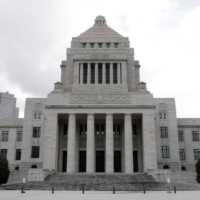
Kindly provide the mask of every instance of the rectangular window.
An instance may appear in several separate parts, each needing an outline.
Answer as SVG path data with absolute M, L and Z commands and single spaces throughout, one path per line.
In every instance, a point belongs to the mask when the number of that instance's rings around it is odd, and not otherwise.
M 199 141 L 199 135 L 198 131 L 192 131 L 193 141 Z
M 115 62 L 113 65 L 113 83 L 116 84 L 117 84 L 117 64 Z
M 1 149 L 1 156 L 5 158 L 7 158 L 7 149 Z
M 95 64 L 93 63 L 91 63 L 91 84 L 95 84 Z
M 85 48 L 86 48 L 86 43 L 82 43 L 82 47 Z
M 102 48 L 102 43 L 98 43 L 99 48 Z
M 107 48 L 110 48 L 110 43 L 106 43 Z
M 41 119 L 41 113 L 38 113 L 38 119 Z
M 84 134 L 83 125 L 80 125 L 80 135 L 83 135 Z
M 113 133 L 115 136 L 116 132 L 116 127 L 113 123 Z
M 106 63 L 106 84 L 110 84 L 110 64 L 108 63 Z
M 88 64 L 84 63 L 83 68 L 83 84 L 87 84 L 87 65 Z
M 178 131 L 178 140 L 180 141 L 184 141 L 183 131 Z
M 162 119 L 162 113 L 159 113 L 160 119 Z
M 96 125 L 96 135 L 99 135 L 99 125 Z
M 164 117 L 162 118 L 166 119 L 166 113 L 163 113 L 163 114 Z
M 169 158 L 169 146 L 161 146 L 161 152 L 162 158 Z
M 116 134 L 119 135 L 121 135 L 121 130 L 120 125 L 117 125 L 117 130 Z
M 120 43 L 114 43 L 114 47 L 117 48 L 118 48 L 119 44 Z
M 94 43 L 90 43 L 90 47 L 93 48 L 94 48 Z
M 133 125 L 133 134 L 136 135 L 137 135 L 137 126 L 135 125 Z
M 9 131 L 2 131 L 2 141 L 8 141 L 8 137 Z
M 68 129 L 68 125 L 64 125 L 64 131 L 63 135 L 67 135 Z
M 179 152 L 180 160 L 185 160 L 185 150 L 183 149 L 179 149 Z
M 37 119 L 37 113 L 34 113 L 34 119 Z
M 102 84 L 102 63 L 99 63 L 98 66 L 98 83 L 101 84 Z
M 168 138 L 168 131 L 167 127 L 160 127 L 160 137 L 163 138 Z
M 33 138 L 40 138 L 40 134 L 41 128 L 39 127 L 33 127 Z
M 39 153 L 40 147 L 38 146 L 32 146 L 32 149 L 31 158 L 39 158 Z
M 194 159 L 197 160 L 200 158 L 200 149 L 195 149 L 193 150 L 194 154 Z
M 16 149 L 16 160 L 21 160 L 21 149 Z
M 22 131 L 17 131 L 17 141 L 22 141 L 22 137 L 23 133 Z
M 101 125 L 101 134 L 104 135 L 105 133 L 105 126 L 103 125 Z

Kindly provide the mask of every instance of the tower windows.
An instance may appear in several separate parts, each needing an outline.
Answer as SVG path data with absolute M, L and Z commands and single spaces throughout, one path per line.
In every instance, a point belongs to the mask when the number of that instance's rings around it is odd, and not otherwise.
M 93 48 L 94 48 L 94 43 L 90 43 L 90 47 Z
M 98 43 L 99 48 L 102 48 L 102 43 Z
M 106 84 L 110 84 L 110 64 L 108 63 L 106 63 Z
M 114 43 L 114 47 L 117 48 L 118 48 L 119 44 L 120 43 Z
M 102 63 L 99 63 L 98 66 L 98 84 L 102 84 Z
M 95 64 L 93 63 L 91 63 L 91 84 L 95 84 Z
M 83 66 L 83 84 L 87 84 L 87 69 L 88 71 L 87 63 L 84 63 Z
M 160 137 L 163 138 L 168 138 L 168 131 L 167 127 L 160 127 Z
M 106 43 L 106 47 L 109 48 L 110 48 L 110 43 Z
M 82 43 L 82 47 L 85 48 L 86 48 L 86 43 Z
M 117 64 L 115 62 L 113 65 L 113 83 L 116 84 L 117 84 Z

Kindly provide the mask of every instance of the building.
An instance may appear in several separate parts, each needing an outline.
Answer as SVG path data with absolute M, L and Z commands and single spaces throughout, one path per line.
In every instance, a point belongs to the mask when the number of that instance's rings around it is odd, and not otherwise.
M 13 94 L 9 94 L 9 92 L 3 93 L 4 92 L 0 92 L 0 118 L 14 118 L 14 119 L 18 118 L 19 114 L 19 108 L 16 107 L 16 99 Z
M 33 180 L 42 180 L 49 173 L 55 172 L 80 173 L 78 172 L 93 173 L 103 172 L 108 173 L 141 173 L 145 172 L 157 174 L 165 173 L 165 168 L 177 173 L 179 178 L 186 177 L 181 174 L 185 170 L 194 180 L 195 163 L 200 157 L 200 143 L 199 139 L 200 119 L 177 119 L 175 102 L 174 98 L 154 98 L 152 93 L 147 90 L 146 83 L 140 81 L 140 62 L 134 59 L 134 49 L 130 47 L 128 38 L 121 35 L 107 26 L 104 16 L 98 16 L 93 26 L 77 37 L 72 38 L 71 47 L 67 49 L 67 59 L 61 62 L 61 81 L 55 83 L 54 90 L 48 94 L 46 98 L 28 98 L 26 102 L 24 119 L 11 120 L 7 119 L 0 120 L 1 153 L 8 158 L 13 177 L 15 176 L 15 180 L 31 170 L 38 170 L 38 176 Z M 29 172 L 28 180 L 32 180 Z

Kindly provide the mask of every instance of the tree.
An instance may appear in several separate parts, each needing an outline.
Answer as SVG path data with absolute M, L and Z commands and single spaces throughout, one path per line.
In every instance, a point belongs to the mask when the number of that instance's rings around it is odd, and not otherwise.
M 200 183 L 200 159 L 198 159 L 197 163 L 195 165 L 197 174 L 196 179 L 197 182 Z
M 9 177 L 10 172 L 8 164 L 8 160 L 5 158 L 1 156 L 1 153 L 0 155 L 0 185 L 6 183 L 7 183 L 7 181 Z

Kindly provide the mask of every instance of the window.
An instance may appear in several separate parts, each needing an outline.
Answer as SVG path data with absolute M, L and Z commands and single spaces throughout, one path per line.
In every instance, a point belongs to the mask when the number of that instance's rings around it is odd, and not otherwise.
M 41 113 L 34 113 L 34 119 L 41 119 Z
M 102 64 L 100 62 L 98 65 L 98 83 L 101 84 L 102 84 Z
M 41 128 L 39 127 L 33 127 L 33 138 L 40 138 L 40 132 Z
M 199 141 L 199 135 L 198 131 L 192 131 L 193 141 Z
M 86 135 L 87 133 L 87 125 L 83 124 L 85 125 L 80 125 L 80 135 Z
M 93 63 L 91 63 L 91 84 L 95 84 L 95 64 Z
M 90 43 L 90 47 L 93 48 L 94 48 L 94 43 Z
M 169 158 L 169 146 L 161 146 L 161 152 L 162 158 Z
M 162 113 L 159 113 L 160 119 L 162 119 Z
M 109 63 L 106 63 L 106 84 L 109 84 L 110 82 L 110 67 Z
M 136 135 L 137 135 L 137 126 L 135 125 L 133 125 L 133 134 Z
M 9 131 L 2 131 L 2 141 L 8 141 L 8 137 Z
M 110 48 L 110 43 L 106 43 L 107 48 Z
M 34 113 L 34 119 L 37 119 L 37 113 Z
M 38 113 L 38 119 L 41 119 L 41 113 Z
M 179 149 L 179 152 L 180 160 L 185 160 L 185 150 L 183 149 Z
M 96 125 L 96 135 L 99 135 L 99 125 Z
M 168 165 L 164 165 L 163 168 L 164 169 L 170 169 Z
M 103 125 L 98 125 L 100 124 L 96 125 L 96 135 L 104 135 L 105 133 L 105 126 Z
M 16 149 L 16 160 L 21 160 L 21 149 Z
M 193 150 L 194 154 L 194 159 L 197 160 L 200 158 L 200 149 L 195 149 Z
M 32 149 L 31 158 L 39 158 L 39 153 L 40 147 L 38 146 L 32 146 Z
M 114 47 L 117 48 L 118 48 L 119 44 L 120 43 L 114 43 Z
M 163 113 L 163 114 L 164 117 L 162 118 L 166 119 L 166 113 Z
M 37 165 L 32 165 L 31 168 L 33 169 L 37 169 L 38 168 Z
M 16 166 L 15 169 L 16 171 L 19 170 L 19 166 Z
M 186 171 L 186 167 L 182 165 L 181 168 L 182 171 Z
M 68 129 L 68 125 L 64 125 L 64 130 L 63 135 L 67 135 Z
M 87 65 L 88 64 L 84 63 L 83 70 L 83 84 L 87 84 Z
M 168 131 L 167 127 L 160 127 L 160 137 L 163 138 L 168 138 Z
M 98 43 L 99 48 L 102 48 L 102 43 Z
M 7 158 L 7 149 L 1 149 L 1 156 L 5 158 Z
M 86 43 L 82 43 L 82 47 L 85 48 L 86 48 Z
M 116 135 L 121 135 L 121 129 L 119 124 L 114 124 L 113 127 L 113 134 Z
M 178 140 L 180 141 L 184 141 L 183 131 L 178 131 Z
M 23 133 L 22 131 L 17 131 L 17 141 L 22 141 L 22 137 Z
M 101 125 L 101 135 L 104 135 L 105 133 L 105 126 L 103 125 Z
M 117 64 L 115 62 L 113 65 L 113 83 L 116 84 L 117 84 Z

